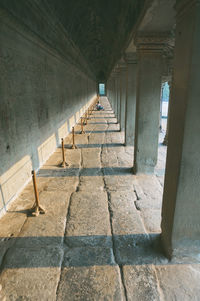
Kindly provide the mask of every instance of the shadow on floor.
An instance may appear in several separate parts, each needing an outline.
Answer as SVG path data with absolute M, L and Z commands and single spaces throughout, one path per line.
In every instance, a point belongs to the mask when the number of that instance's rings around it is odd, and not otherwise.
M 91 133 L 107 133 L 111 132 L 109 133 L 116 132 L 120 132 L 120 130 L 95 130 L 97 131 L 93 130 L 90 131 L 88 130 L 83 131 L 86 133 L 84 134 Z M 81 134 L 81 131 L 76 131 L 75 134 Z
M 91 124 L 96 124 L 94 125 L 101 124 L 107 124 L 105 125 L 114 124 L 118 124 L 118 122 L 88 122 L 89 126 Z
M 66 167 L 68 168 L 56 169 L 40 169 L 37 174 L 38 177 L 64 177 L 83 176 L 103 176 L 101 175 L 108 176 L 122 176 L 133 175 L 133 167 L 114 167 L 94 168 L 84 168 L 80 170 L 79 168 L 74 168 Z M 80 176 L 79 174 L 80 171 Z
M 122 146 L 124 147 L 125 146 L 124 143 L 112 143 L 104 144 L 98 143 L 100 144 L 76 144 L 77 148 L 94 148 L 107 147 L 105 148 L 112 147 L 122 147 Z M 72 145 L 70 144 L 65 144 L 64 146 L 66 149 L 70 149 Z M 61 148 L 60 146 L 59 148 Z
M 109 118 L 109 119 L 113 118 L 117 119 L 116 118 L 115 116 L 108 116 L 102 115 L 102 117 L 100 116 L 90 116 L 89 119 L 98 119 Z
M 62 236 L 58 237 L 45 236 L 21 237 L 14 238 L 0 237 L 0 246 L 12 246 L 12 248 L 8 249 L 4 258 L 2 268 L 10 268 L 8 269 L 23 268 L 52 267 L 60 267 L 62 255 L 64 251 L 64 255 L 62 267 L 80 267 L 87 266 L 110 265 L 123 265 L 166 264 L 170 263 L 163 254 L 160 241 L 160 234 L 156 233 L 157 234 L 134 234 L 107 236 L 103 235 L 79 236 L 65 236 L 64 241 Z M 112 248 L 114 245 L 114 255 Z

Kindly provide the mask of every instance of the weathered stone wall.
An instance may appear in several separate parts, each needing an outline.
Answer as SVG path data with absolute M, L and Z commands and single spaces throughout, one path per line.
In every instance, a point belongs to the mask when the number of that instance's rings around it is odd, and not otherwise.
M 55 149 L 60 142 L 61 137 L 65 137 L 70 132 L 71 128 L 79 119 L 85 110 L 96 96 L 96 82 L 88 76 L 89 72 L 84 72 L 83 68 L 79 68 L 70 62 L 70 49 L 65 57 L 38 36 L 27 27 L 22 24 L 8 12 L 0 9 L 0 215 L 3 211 L 3 208 L 13 199 L 30 179 L 32 169 L 38 169 L 47 159 Z

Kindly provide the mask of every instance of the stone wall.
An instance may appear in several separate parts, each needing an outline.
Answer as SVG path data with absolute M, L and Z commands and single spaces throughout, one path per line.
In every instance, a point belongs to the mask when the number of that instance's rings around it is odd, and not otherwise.
M 34 31 L 20 23 L 17 19 L 6 11 L 0 8 L 0 215 L 2 213 L 9 202 L 14 199 L 30 179 L 32 169 L 38 169 L 48 158 L 60 143 L 61 138 L 66 136 L 70 131 L 72 126 L 78 121 L 80 117 L 96 96 L 96 83 L 89 75 L 89 71 L 85 72 L 75 64 L 70 61 L 70 50 L 68 47 L 68 54 L 64 56 L 37 35 Z

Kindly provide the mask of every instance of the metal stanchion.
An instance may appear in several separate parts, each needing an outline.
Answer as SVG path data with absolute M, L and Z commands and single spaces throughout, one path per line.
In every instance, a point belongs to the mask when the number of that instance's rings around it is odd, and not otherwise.
M 83 118 L 81 116 L 81 134 L 82 134 L 86 133 L 84 131 L 84 127 L 83 129 L 84 125 Z
M 62 150 L 62 160 L 61 167 L 65 168 L 65 167 L 69 165 L 66 163 L 65 156 L 64 141 L 63 137 L 61 140 Z
M 75 144 L 75 136 L 74 127 L 72 127 L 72 147 L 70 148 L 75 149 L 77 149 L 77 146 Z
M 32 215 L 37 216 L 40 214 L 45 214 L 45 212 L 44 208 L 41 207 L 39 202 L 39 198 L 36 182 L 36 175 L 34 170 L 33 169 L 32 174 L 33 184 L 35 197 L 35 201 L 34 205 L 31 209 L 32 213 Z

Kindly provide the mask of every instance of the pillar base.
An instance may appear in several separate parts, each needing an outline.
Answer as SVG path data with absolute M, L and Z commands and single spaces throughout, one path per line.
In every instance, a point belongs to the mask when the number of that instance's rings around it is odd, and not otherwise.
M 161 241 L 165 254 L 165 255 L 171 262 L 180 263 L 188 263 L 186 264 L 193 263 L 200 263 L 200 241 L 196 241 L 187 239 L 174 242 L 174 246 L 169 246 L 162 234 L 161 237 Z
M 140 164 L 136 164 L 138 165 L 134 165 L 133 170 L 133 174 L 154 174 L 154 167 L 152 166 L 144 165 Z
M 129 137 L 130 138 L 126 137 L 125 147 L 126 146 L 134 146 L 134 139 Z

